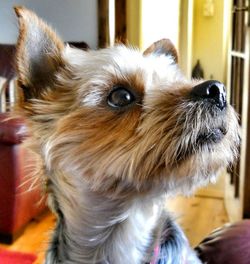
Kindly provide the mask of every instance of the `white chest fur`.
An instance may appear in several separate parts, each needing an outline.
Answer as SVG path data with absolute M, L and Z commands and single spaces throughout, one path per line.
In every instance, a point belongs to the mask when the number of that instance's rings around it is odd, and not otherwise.
M 158 223 L 159 218 L 162 212 L 162 207 L 159 203 L 145 200 L 136 200 L 131 207 L 128 212 L 128 217 L 125 222 L 120 224 L 115 235 L 115 241 L 116 253 L 114 257 L 115 259 L 114 263 L 119 263 L 123 264 L 127 263 L 136 264 L 142 263 L 145 257 L 145 250 L 151 247 L 153 242 L 153 233 Z

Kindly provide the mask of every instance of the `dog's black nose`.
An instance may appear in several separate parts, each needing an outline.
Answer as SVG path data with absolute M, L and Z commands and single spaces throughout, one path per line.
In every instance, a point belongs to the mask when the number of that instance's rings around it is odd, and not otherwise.
M 203 100 L 207 100 L 212 103 L 216 105 L 219 109 L 223 110 L 226 106 L 226 95 L 225 86 L 221 83 L 217 81 L 211 80 L 210 81 L 206 81 L 196 86 L 192 89 L 191 94 L 194 99 Z

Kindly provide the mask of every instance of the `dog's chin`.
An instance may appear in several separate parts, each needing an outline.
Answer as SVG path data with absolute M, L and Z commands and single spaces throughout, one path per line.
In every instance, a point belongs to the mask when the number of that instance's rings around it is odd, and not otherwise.
M 227 132 L 226 128 L 222 127 L 217 127 L 212 129 L 206 133 L 200 133 L 197 138 L 196 142 L 197 146 L 211 145 L 216 144 L 222 141 L 225 136 L 227 133 Z
M 180 194 L 188 196 L 193 194 L 196 190 L 198 188 L 206 186 L 210 183 L 215 183 L 223 168 L 226 163 L 223 158 L 217 160 L 210 157 L 208 152 L 201 152 L 189 156 L 189 157 L 184 160 L 169 173 L 169 175 L 166 173 L 168 181 L 167 180 L 166 190 L 167 194 L 172 195 Z
M 179 159 L 174 165 L 170 173 L 171 177 L 169 178 L 173 179 L 170 184 L 174 194 L 177 192 L 182 194 L 189 195 L 193 193 L 197 188 L 205 186 L 210 183 L 215 183 L 222 169 L 226 167 L 230 162 L 230 158 L 227 153 L 227 155 L 222 155 L 222 143 L 226 136 L 228 132 L 224 127 L 215 127 L 217 128 L 210 129 L 208 133 L 201 133 L 197 135 L 196 143 L 185 152 L 182 152 L 183 155 L 178 157 Z
M 200 132 L 197 136 L 197 137 L 190 146 L 189 146 L 183 150 L 181 149 L 177 152 L 178 154 L 174 161 L 176 161 L 174 165 L 179 167 L 193 156 L 196 155 L 202 155 L 203 152 L 214 152 L 214 151 L 218 145 L 222 142 L 227 133 L 227 131 L 225 127 L 216 127 L 218 128 L 213 128 L 205 132 Z
M 168 171 L 162 172 L 162 175 L 165 176 L 165 181 L 162 181 L 159 187 L 165 193 L 169 196 L 175 196 L 180 194 L 187 196 L 193 195 L 198 188 L 204 187 L 211 183 L 213 184 L 216 183 L 217 179 L 221 172 L 223 167 L 219 166 L 221 165 L 210 163 L 208 167 L 207 164 L 202 165 L 196 156 L 192 156 L 184 162 L 178 167 L 174 169 L 170 172 Z M 198 164 L 201 167 L 197 167 Z M 207 168 L 210 167 L 212 168 Z

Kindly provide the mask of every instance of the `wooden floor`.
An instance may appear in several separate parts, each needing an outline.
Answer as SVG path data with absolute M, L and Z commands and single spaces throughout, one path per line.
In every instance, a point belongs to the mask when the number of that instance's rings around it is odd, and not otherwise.
M 49 241 L 49 237 L 55 223 L 55 218 L 50 212 L 46 212 L 37 219 L 32 221 L 31 222 L 26 228 L 23 234 L 11 245 L 6 245 L 0 244 L 0 247 L 3 247 L 12 250 L 21 252 L 32 253 L 36 254 L 38 257 L 36 262 L 34 263 L 38 264 L 42 264 L 43 262 L 44 257 L 44 253 L 46 250 Z
M 168 209 L 173 212 L 177 220 L 184 230 L 193 247 L 215 228 L 224 224 L 228 219 L 224 206 L 224 201 L 217 187 L 212 187 L 199 191 L 194 197 L 188 198 L 178 197 L 166 202 Z M 22 236 L 16 240 L 16 242 L 9 246 L 0 244 L 0 247 L 3 247 L 18 251 L 35 253 L 38 257 L 36 264 L 42 264 L 44 256 L 44 252 L 46 249 L 49 239 L 49 235 L 54 225 L 55 219 L 51 213 L 46 213 L 38 219 L 30 223 L 25 230 Z
M 168 208 L 169 207 L 176 217 L 178 223 L 180 224 L 188 238 L 192 246 L 196 245 L 206 236 L 213 230 L 218 227 L 223 225 L 228 222 L 228 218 L 225 209 L 223 200 L 214 198 L 204 197 L 194 196 L 196 197 L 188 198 L 178 197 L 170 202 Z

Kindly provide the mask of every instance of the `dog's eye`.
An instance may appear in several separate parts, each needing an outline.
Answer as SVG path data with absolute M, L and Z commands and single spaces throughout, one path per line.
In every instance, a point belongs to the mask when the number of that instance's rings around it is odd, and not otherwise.
M 108 103 L 111 107 L 120 108 L 124 107 L 129 105 L 135 101 L 135 96 L 126 88 L 122 86 L 117 86 L 112 90 L 108 96 Z

